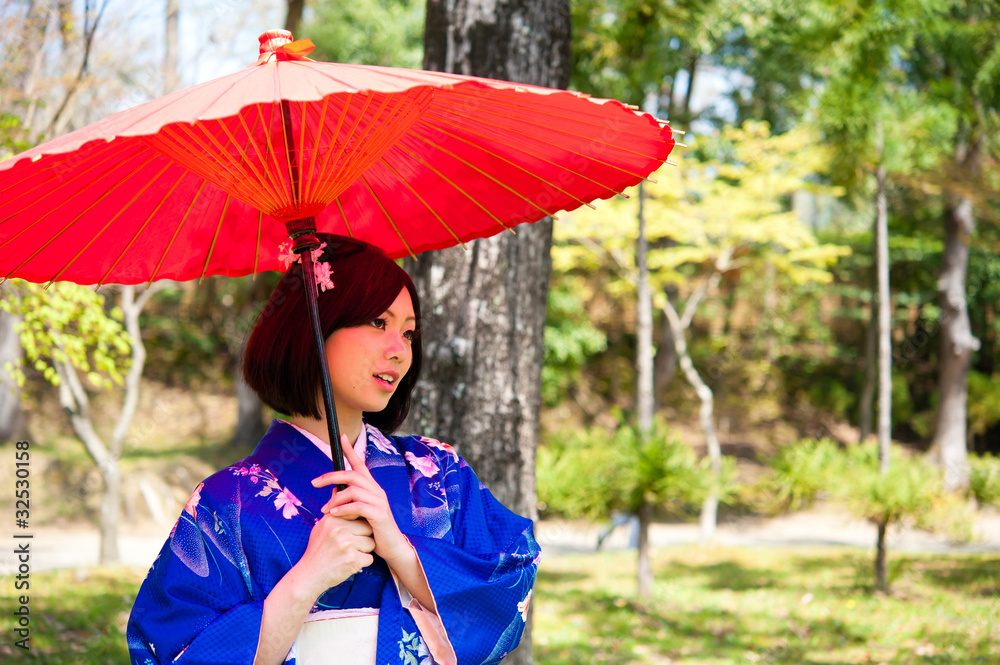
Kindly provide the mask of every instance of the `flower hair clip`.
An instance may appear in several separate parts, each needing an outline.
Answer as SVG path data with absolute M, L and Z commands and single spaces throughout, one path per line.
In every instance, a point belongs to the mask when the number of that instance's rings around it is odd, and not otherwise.
M 313 261 L 315 282 L 319 291 L 326 291 L 334 288 L 334 284 L 331 277 L 333 272 L 331 266 L 327 263 L 320 261 L 320 258 L 326 245 L 324 241 L 319 247 L 311 251 Z M 294 263 L 301 263 L 301 255 L 297 254 L 293 252 L 291 242 L 283 242 L 279 247 L 279 260 L 283 263 L 285 271 Z

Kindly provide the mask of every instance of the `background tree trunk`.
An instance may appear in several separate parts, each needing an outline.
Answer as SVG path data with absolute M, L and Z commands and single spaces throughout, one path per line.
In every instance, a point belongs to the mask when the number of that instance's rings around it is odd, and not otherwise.
M 264 420 L 264 406 L 257 394 L 247 385 L 243 378 L 242 364 L 245 347 L 240 343 L 237 353 L 234 381 L 238 407 L 237 423 L 229 445 L 236 449 L 249 451 L 253 448 L 266 431 L 266 426 Z
M 292 32 L 294 37 L 299 38 L 294 34 L 298 26 L 301 21 L 306 2 L 306 0 L 287 0 L 287 8 L 284 29 Z
M 967 435 L 967 375 L 973 354 L 980 346 L 979 340 L 972 335 L 966 300 L 966 281 L 971 238 L 976 226 L 971 199 L 965 195 L 950 196 L 945 209 L 945 245 L 942 260 L 942 270 L 938 285 L 942 310 L 940 327 L 942 344 L 939 365 L 939 401 L 935 424 L 935 437 L 931 452 L 932 459 L 943 466 L 945 488 L 953 492 L 968 487 Z M 956 163 L 959 169 L 974 177 L 979 170 L 982 146 L 982 136 L 969 145 L 960 140 L 956 152 Z
M 876 241 L 877 245 L 876 260 L 878 279 L 878 362 L 879 368 L 878 391 L 878 434 L 880 469 L 883 474 L 888 473 L 891 449 L 892 363 L 891 338 L 891 297 L 889 279 L 889 265 L 886 187 L 886 172 L 881 160 L 876 170 L 877 187 L 876 202 Z M 877 131 L 880 155 L 882 140 L 882 128 L 879 122 Z
M 167 94 L 180 88 L 178 31 L 180 4 L 180 0 L 167 0 L 166 7 L 165 39 L 163 65 L 163 94 Z
M 637 567 L 638 597 L 647 598 L 652 595 L 653 573 L 650 555 L 649 538 L 649 529 L 652 519 L 652 506 L 648 503 L 644 502 L 639 511 L 639 527 Z
M 4 368 L 7 362 L 16 367 L 22 360 L 23 353 L 16 327 L 21 318 L 0 310 L 0 441 L 13 441 L 20 438 L 24 428 L 24 420 L 21 404 L 21 392 L 16 382 Z
M 873 408 L 875 391 L 877 380 L 878 306 L 877 286 L 871 289 L 871 297 L 869 319 L 865 335 L 865 376 L 860 399 L 859 414 L 859 442 L 864 442 L 873 431 Z
M 640 431 L 645 433 L 652 429 L 654 413 L 653 334 L 652 300 L 647 259 L 648 246 L 645 229 L 644 210 L 644 187 L 641 181 L 638 187 L 638 233 L 636 247 L 636 261 L 638 272 L 637 295 L 637 356 L 636 360 L 637 380 L 637 424 Z
M 518 227 L 516 238 L 508 234 L 473 242 L 467 252 L 459 248 L 423 254 L 418 261 L 408 260 L 404 266 L 414 278 L 421 297 L 425 356 L 422 377 L 415 392 L 413 409 L 404 428 L 453 443 L 499 500 L 519 514 L 536 518 L 534 470 L 539 421 L 541 370 L 544 352 L 543 337 L 550 269 L 551 220 Z M 568 0 L 514 0 L 502 3 L 489 0 L 429 0 L 426 8 L 424 68 L 560 88 L 568 86 L 570 70 L 570 10 Z M 530 620 L 521 643 L 506 662 L 531 663 Z
M 877 524 L 878 531 L 877 540 L 877 548 L 875 564 L 875 584 L 876 590 L 886 594 L 889 590 L 887 571 L 887 542 L 886 538 L 887 534 L 887 526 L 883 521 Z

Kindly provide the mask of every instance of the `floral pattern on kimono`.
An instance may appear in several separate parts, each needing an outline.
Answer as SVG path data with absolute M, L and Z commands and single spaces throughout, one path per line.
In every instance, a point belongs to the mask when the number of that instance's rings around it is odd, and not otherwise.
M 233 663 L 251 665 L 256 653 L 264 600 L 272 588 L 304 553 L 310 533 L 331 490 L 311 487 L 311 479 L 330 470 L 330 460 L 291 425 L 275 420 L 250 457 L 209 477 L 195 489 L 140 589 L 128 623 L 127 640 L 133 665 Z M 421 437 L 387 437 L 368 424 L 365 463 L 387 495 L 396 522 L 415 549 L 428 580 L 443 625 L 460 664 L 495 664 L 516 646 L 522 634 L 540 553 L 529 520 L 511 513 L 495 499 L 451 446 Z M 376 658 L 377 665 L 429 665 L 433 660 L 409 611 L 404 609 L 385 562 L 377 556 L 370 567 L 321 595 L 312 611 L 333 607 L 379 607 Z M 294 664 L 294 652 L 285 663 Z

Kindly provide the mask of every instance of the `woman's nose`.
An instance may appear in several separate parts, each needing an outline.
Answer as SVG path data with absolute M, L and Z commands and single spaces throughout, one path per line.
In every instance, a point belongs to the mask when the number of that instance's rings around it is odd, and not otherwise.
M 390 359 L 395 358 L 401 360 L 405 357 L 406 349 L 406 340 L 402 337 L 403 333 L 388 335 L 385 351 L 385 358 Z

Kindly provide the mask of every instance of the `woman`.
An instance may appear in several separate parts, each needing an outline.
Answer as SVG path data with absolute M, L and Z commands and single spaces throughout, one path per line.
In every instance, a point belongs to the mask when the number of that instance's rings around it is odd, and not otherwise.
M 347 470 L 333 473 L 320 392 L 319 370 L 308 324 L 300 265 L 294 263 L 279 283 L 248 339 L 243 368 L 245 379 L 267 405 L 288 418 L 274 421 L 252 455 L 199 483 L 141 587 L 128 624 L 128 643 L 133 663 L 242 663 L 248 665 L 335 663 L 366 664 L 495 663 L 516 646 L 524 627 L 539 555 L 529 520 L 516 516 L 499 504 L 450 446 L 420 436 L 388 436 L 405 418 L 421 361 L 419 301 L 410 277 L 376 247 L 351 239 L 319 233 L 324 245 L 316 251 L 320 315 Z

